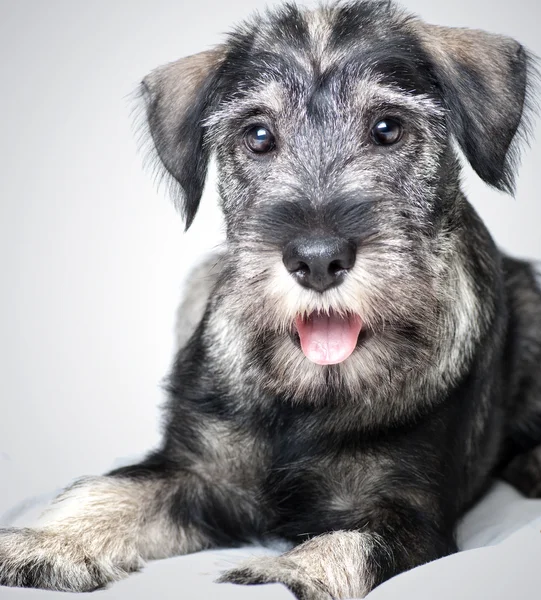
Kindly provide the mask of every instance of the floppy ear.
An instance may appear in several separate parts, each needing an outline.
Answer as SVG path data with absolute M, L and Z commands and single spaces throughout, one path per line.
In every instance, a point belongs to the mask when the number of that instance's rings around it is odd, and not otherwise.
M 151 136 L 159 158 L 167 171 L 180 186 L 179 207 L 185 219 L 186 229 L 190 226 L 197 211 L 202 194 L 208 165 L 209 153 L 203 142 L 203 130 L 202 123 L 213 100 L 216 74 L 224 56 L 223 50 L 218 48 L 181 59 L 152 71 L 142 82 L 142 93 L 146 103 L 146 115 Z
M 524 129 L 526 118 L 525 112 L 533 73 L 532 60 L 525 49 L 516 41 L 507 37 L 470 29 L 440 27 L 414 21 L 413 25 L 432 62 L 436 78 L 449 114 L 449 126 L 469 162 L 477 173 L 486 183 L 503 191 L 513 193 L 516 168 L 519 156 L 518 145 L 521 135 L 527 133 Z

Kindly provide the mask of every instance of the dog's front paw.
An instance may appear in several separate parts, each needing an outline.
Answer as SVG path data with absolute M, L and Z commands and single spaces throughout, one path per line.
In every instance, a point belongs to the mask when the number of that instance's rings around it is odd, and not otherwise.
M 238 567 L 228 571 L 217 580 L 221 583 L 225 582 L 248 585 L 271 583 L 282 583 L 300 600 L 332 600 L 332 596 L 322 582 L 310 576 L 304 568 L 293 560 L 283 556 L 265 557 L 253 559 L 242 564 Z
M 45 529 L 25 529 L 0 529 L 0 585 L 16 587 L 30 587 L 61 591 L 84 592 L 96 590 L 128 574 L 124 569 L 113 567 L 110 562 L 94 558 L 80 546 L 75 537 L 49 531 Z

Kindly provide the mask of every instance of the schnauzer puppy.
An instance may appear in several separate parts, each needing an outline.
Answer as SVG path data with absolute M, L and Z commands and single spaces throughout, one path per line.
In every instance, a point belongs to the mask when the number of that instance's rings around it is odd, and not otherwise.
M 155 70 L 141 84 L 150 133 L 159 159 L 179 191 L 178 202 L 189 227 L 198 208 L 210 156 L 216 157 L 227 238 L 223 252 L 195 275 L 203 284 L 187 301 L 183 341 L 167 384 L 169 398 L 163 444 L 141 463 L 77 482 L 59 497 L 36 527 L 0 531 L 0 584 L 78 591 L 94 590 L 139 569 L 148 560 L 271 538 L 290 540 L 293 548 L 280 557 L 257 558 L 224 574 L 221 580 L 247 584 L 282 582 L 299 598 L 316 600 L 361 597 L 395 574 L 457 551 L 454 529 L 463 512 L 485 491 L 493 475 L 506 476 L 530 495 L 541 489 L 541 294 L 532 265 L 503 255 L 461 190 L 459 149 L 485 183 L 511 193 L 532 80 L 532 59 L 519 43 L 502 35 L 428 25 L 389 2 L 360 0 L 307 10 L 289 4 L 240 25 L 221 46 Z

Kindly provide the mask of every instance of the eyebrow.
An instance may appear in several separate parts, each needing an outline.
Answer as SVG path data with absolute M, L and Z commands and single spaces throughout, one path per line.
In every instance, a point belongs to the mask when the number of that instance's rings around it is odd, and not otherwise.
M 384 79 L 377 76 L 377 74 L 357 82 L 356 86 L 369 101 L 376 102 L 389 108 L 395 107 L 402 110 L 419 112 L 420 108 L 432 117 L 438 118 L 443 118 L 446 112 L 444 105 L 438 97 L 433 94 L 427 93 L 419 93 L 413 90 L 407 91 L 397 85 L 387 83 Z
M 274 108 L 262 104 L 258 104 L 254 98 L 246 98 L 245 100 L 231 101 L 224 103 L 206 119 L 202 123 L 203 127 L 207 128 L 219 126 L 225 121 L 230 122 L 236 122 L 245 121 L 251 118 L 262 117 L 266 117 L 271 119 L 275 118 L 276 112 Z
M 312 92 L 319 86 L 328 87 L 338 82 L 338 89 L 342 87 L 342 94 L 364 96 L 368 104 L 377 103 L 384 104 L 388 107 L 417 112 L 421 109 L 431 116 L 436 118 L 444 116 L 445 110 L 439 98 L 433 93 L 420 92 L 416 89 L 409 90 L 398 82 L 398 78 L 388 77 L 385 70 L 393 66 L 405 73 L 413 66 L 407 61 L 401 61 L 400 57 L 391 57 L 381 62 L 374 61 L 374 55 L 364 53 L 350 56 L 343 62 L 337 62 L 315 76 L 304 68 L 300 70 L 293 69 L 288 57 L 279 57 L 272 53 L 259 52 L 254 55 L 254 61 L 263 62 L 262 68 L 255 73 L 252 80 L 248 79 L 249 72 L 244 71 L 240 80 L 243 84 L 242 92 L 237 89 L 229 91 L 213 113 L 201 124 L 206 128 L 214 127 L 221 131 L 223 123 L 242 122 L 254 117 L 273 119 L 283 109 L 286 96 L 293 95 L 295 86 L 301 87 L 310 103 L 314 93 L 306 93 L 307 86 Z M 288 71 L 285 75 L 278 70 L 277 65 L 283 65 Z

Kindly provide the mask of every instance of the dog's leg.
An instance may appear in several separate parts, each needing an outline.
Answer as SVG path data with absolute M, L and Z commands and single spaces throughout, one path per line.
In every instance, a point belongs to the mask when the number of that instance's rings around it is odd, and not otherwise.
M 207 493 L 205 483 L 192 473 L 174 470 L 168 465 L 153 465 L 147 462 L 115 472 L 106 476 L 81 479 L 61 494 L 43 516 L 37 526 L 32 528 L 0 530 L 0 584 L 4 585 L 72 591 L 90 591 L 122 578 L 141 567 L 145 560 L 161 558 L 196 551 L 213 545 L 212 527 L 205 528 L 204 519 L 207 499 L 216 510 L 220 489 L 213 495 Z M 234 490 L 227 494 L 221 489 L 225 503 L 230 499 L 242 512 L 242 504 L 234 498 Z
M 456 551 L 456 547 L 451 535 L 446 539 L 424 531 L 406 518 L 396 520 L 393 526 L 379 533 L 368 531 L 336 531 L 315 537 L 280 556 L 253 559 L 224 574 L 219 581 L 243 584 L 282 583 L 292 591 L 299 600 L 333 600 L 364 597 L 375 587 L 387 579 L 403 571 Z

